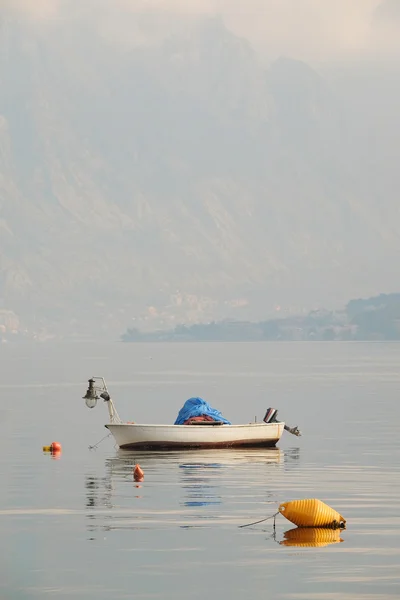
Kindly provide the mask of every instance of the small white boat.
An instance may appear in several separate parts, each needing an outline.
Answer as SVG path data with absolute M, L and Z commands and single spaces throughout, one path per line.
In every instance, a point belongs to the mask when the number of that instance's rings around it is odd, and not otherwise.
M 110 422 L 104 426 L 111 432 L 116 442 L 121 449 L 143 449 L 150 450 L 190 448 L 207 448 L 274 447 L 280 439 L 285 428 L 296 435 L 300 435 L 286 426 L 284 422 L 279 421 L 230 425 L 219 422 L 206 422 L 187 425 L 151 424 L 140 424 L 122 421 L 108 392 L 104 377 L 92 377 L 89 381 L 89 386 L 85 396 L 86 404 L 89 408 L 94 408 L 99 398 L 103 399 L 107 404 Z
M 187 448 L 222 448 L 245 447 L 273 447 L 280 439 L 284 430 L 284 422 L 270 424 L 262 423 L 255 423 L 240 425 L 228 425 L 224 424 L 218 425 L 182 425 L 128 424 L 124 423 L 114 424 L 108 424 L 104 426 L 110 430 L 120 448 L 125 449 L 164 449 Z

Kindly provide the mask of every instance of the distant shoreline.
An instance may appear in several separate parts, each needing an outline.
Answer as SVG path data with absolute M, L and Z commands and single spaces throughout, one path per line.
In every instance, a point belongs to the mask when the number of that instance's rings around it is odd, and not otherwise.
M 350 300 L 344 310 L 334 311 L 317 310 L 311 312 L 305 316 L 296 316 L 257 322 L 225 320 L 203 324 L 178 325 L 173 330 L 148 332 L 146 333 L 134 328 L 129 329 L 121 337 L 121 341 L 128 343 L 135 342 L 173 342 L 177 343 L 190 342 L 268 342 L 343 341 L 368 342 L 372 341 L 379 342 L 400 341 L 400 293 L 384 294 L 366 299 Z
M 364 339 L 342 340 L 198 340 L 194 339 L 190 340 L 146 340 L 121 340 L 117 340 L 117 342 L 125 344 L 169 344 L 224 344 L 228 343 L 235 344 L 252 344 L 256 343 L 263 344 L 267 343 L 270 344 L 318 344 L 356 344 L 365 343 L 376 344 L 389 343 L 396 344 L 400 343 L 400 339 L 393 340 L 387 339 Z

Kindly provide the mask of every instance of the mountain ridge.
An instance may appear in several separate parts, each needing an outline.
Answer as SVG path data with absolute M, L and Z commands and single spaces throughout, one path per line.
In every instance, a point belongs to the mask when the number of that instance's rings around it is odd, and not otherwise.
M 293 306 L 343 302 L 346 297 L 372 293 L 391 277 L 392 267 L 385 278 L 382 268 L 398 244 L 398 224 L 383 219 L 376 196 L 368 200 L 364 189 L 372 187 L 360 157 L 357 134 L 351 129 L 343 96 L 325 78 L 303 62 L 283 57 L 265 69 L 248 43 L 231 33 L 219 19 L 200 19 L 181 34 L 128 49 L 115 47 L 78 19 L 69 24 L 34 27 L 20 19 L 9 23 L 0 65 L 2 85 L 0 91 L 0 296 L 3 307 L 15 310 L 28 325 L 34 321 L 60 331 L 122 328 L 131 317 L 147 320 L 204 319 L 238 312 L 246 318 L 272 312 L 276 303 Z M 372 262 L 377 260 L 376 278 L 371 284 L 363 273 L 372 273 Z

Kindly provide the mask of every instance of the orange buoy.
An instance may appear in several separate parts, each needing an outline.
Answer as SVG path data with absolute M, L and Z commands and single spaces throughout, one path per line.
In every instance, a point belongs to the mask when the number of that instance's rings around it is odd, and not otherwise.
M 52 442 L 50 448 L 52 452 L 61 452 L 62 448 L 61 444 L 58 442 Z
M 285 539 L 279 542 L 281 545 L 303 547 L 323 547 L 331 544 L 343 542 L 344 540 L 340 537 L 341 531 L 340 529 L 305 527 L 307 528 L 297 528 L 297 527 L 288 531 L 284 535 Z
M 139 464 L 136 464 L 134 468 L 133 475 L 135 481 L 143 481 L 144 479 L 144 473 Z
M 338 528 L 346 523 L 346 520 L 336 511 L 318 499 L 303 499 L 280 504 L 278 512 L 291 522 L 300 527 L 325 527 Z

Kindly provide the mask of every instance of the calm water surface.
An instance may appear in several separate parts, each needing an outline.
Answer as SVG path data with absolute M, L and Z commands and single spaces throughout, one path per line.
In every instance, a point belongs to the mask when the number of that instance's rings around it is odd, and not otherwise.
M 399 429 L 400 345 L 336 343 L 116 345 L 72 344 L 4 345 L 0 346 L 0 556 L 0 599 L 59 598 L 105 599 L 270 598 L 339 600 L 399 598 L 400 594 L 400 440 Z M 300 439 L 285 433 L 276 450 L 216 450 L 160 453 L 120 451 L 108 437 L 94 450 L 88 449 L 106 434 L 107 408 L 102 404 L 89 411 L 82 400 L 88 377 L 104 375 L 122 418 L 135 421 L 172 423 L 185 400 L 194 395 L 203 397 L 235 423 L 260 419 L 271 405 L 289 425 L 298 425 L 304 434 Z M 338 532 L 298 531 L 280 515 L 274 533 L 271 521 L 241 530 L 238 526 L 274 514 L 280 502 L 309 497 L 319 498 L 339 511 L 347 520 L 347 530 Z M 42 447 L 54 440 L 61 442 L 64 450 L 58 460 L 42 453 Z M 139 485 L 132 480 L 132 465 L 139 461 L 145 472 L 145 481 Z

